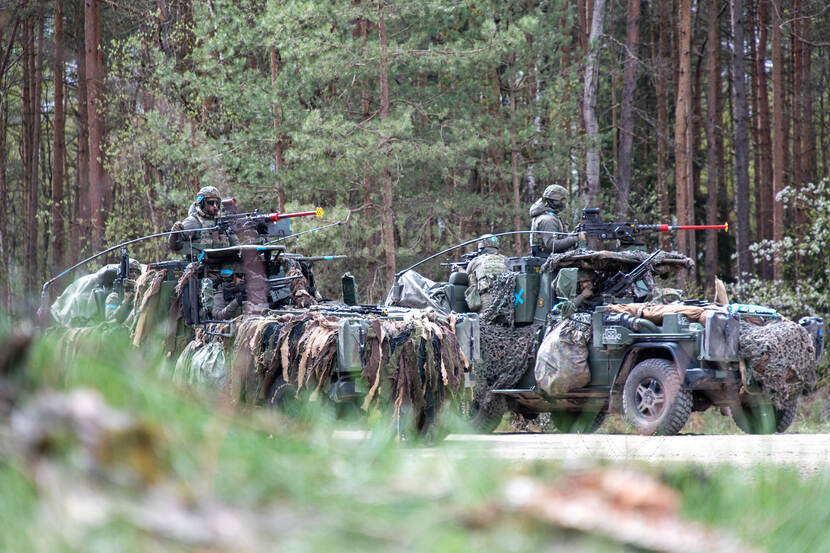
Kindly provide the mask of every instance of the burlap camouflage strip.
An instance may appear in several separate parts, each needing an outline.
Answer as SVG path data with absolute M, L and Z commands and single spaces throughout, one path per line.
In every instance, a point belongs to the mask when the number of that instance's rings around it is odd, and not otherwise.
M 453 320 L 440 318 L 433 313 L 414 310 L 402 322 L 366 315 L 370 328 L 365 340 L 363 355 L 363 374 L 367 379 L 368 391 L 362 405 L 365 410 L 393 405 L 395 419 L 405 410 L 411 410 L 419 417 L 427 406 L 439 408 L 444 401 L 459 391 L 463 382 L 463 373 L 468 363 L 461 352 L 452 328 Z M 231 381 L 233 395 L 262 398 L 272 382 L 280 376 L 295 389 L 297 394 L 308 393 L 311 399 L 328 393 L 337 360 L 337 341 L 340 318 L 318 310 L 310 310 L 305 313 L 243 318 L 238 327 L 231 362 Z

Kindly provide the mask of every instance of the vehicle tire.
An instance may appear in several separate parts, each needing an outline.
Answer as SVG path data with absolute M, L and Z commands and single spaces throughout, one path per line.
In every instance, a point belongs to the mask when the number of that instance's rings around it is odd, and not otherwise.
M 266 405 L 271 408 L 275 409 L 286 415 L 293 417 L 299 416 L 301 412 L 301 401 L 296 396 L 297 391 L 295 387 L 284 380 L 282 376 L 278 376 L 273 382 L 269 388 L 266 398 Z
M 755 402 L 745 402 L 731 407 L 732 417 L 736 424 L 746 434 L 765 434 L 780 433 L 786 431 L 792 423 L 797 412 L 798 402 L 797 397 L 791 404 L 782 409 L 776 409 L 771 402 L 765 399 Z
M 556 428 L 562 433 L 573 433 L 582 434 L 593 433 L 601 427 L 606 417 L 606 412 L 587 409 L 582 411 L 554 411 L 550 412 L 551 421 Z
M 691 393 L 687 390 L 682 389 L 682 378 L 674 363 L 668 360 L 655 358 L 643 360 L 634 367 L 626 380 L 623 390 L 623 411 L 626 419 L 637 433 L 645 435 L 675 435 L 683 428 L 691 413 L 693 402 Z
M 482 409 L 478 401 L 474 398 L 470 407 L 470 422 L 473 432 L 488 434 L 493 432 L 499 426 L 506 411 L 506 402 L 497 400 L 489 402 L 486 410 Z

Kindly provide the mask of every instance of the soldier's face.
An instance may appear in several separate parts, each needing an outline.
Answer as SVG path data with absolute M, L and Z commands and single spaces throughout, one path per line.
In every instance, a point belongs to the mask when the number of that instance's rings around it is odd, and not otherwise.
M 217 198 L 207 198 L 204 203 L 205 207 L 204 206 L 204 211 L 207 215 L 211 216 L 215 216 L 219 210 L 220 200 Z

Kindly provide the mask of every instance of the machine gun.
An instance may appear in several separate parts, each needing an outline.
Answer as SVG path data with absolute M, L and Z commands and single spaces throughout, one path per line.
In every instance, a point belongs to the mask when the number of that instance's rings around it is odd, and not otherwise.
M 129 272 L 129 255 L 126 247 L 121 249 L 121 258 L 119 268 L 119 275 L 117 285 L 117 290 L 119 297 L 123 300 L 124 295 L 125 281 L 127 280 Z
M 234 213 L 218 216 L 216 220 L 216 226 L 226 233 L 230 230 L 237 232 L 253 231 L 260 236 L 277 237 L 285 237 L 291 235 L 289 224 L 281 225 L 281 221 L 293 218 L 313 215 L 321 219 L 324 215 L 323 208 L 319 207 L 313 211 L 286 213 L 261 213 L 257 210 L 246 213 Z
M 620 271 L 615 275 L 605 281 L 602 293 L 606 296 L 618 297 L 630 286 L 638 281 L 649 269 L 654 258 L 663 251 L 658 249 L 647 258 L 628 273 L 623 273 Z
M 463 260 L 459 261 L 445 262 L 438 264 L 441 266 L 457 267 L 466 270 L 467 267 L 472 259 L 477 258 L 479 254 L 478 250 L 474 252 L 469 252 L 462 255 Z
M 576 233 L 583 232 L 588 236 L 606 240 L 616 239 L 620 241 L 621 245 L 642 245 L 637 236 L 644 233 L 655 232 L 671 232 L 679 230 L 702 230 L 711 229 L 728 231 L 728 222 L 721 225 L 678 225 L 656 224 L 643 225 L 636 222 L 603 222 L 600 217 L 600 208 L 583 208 L 581 223 L 576 227 Z

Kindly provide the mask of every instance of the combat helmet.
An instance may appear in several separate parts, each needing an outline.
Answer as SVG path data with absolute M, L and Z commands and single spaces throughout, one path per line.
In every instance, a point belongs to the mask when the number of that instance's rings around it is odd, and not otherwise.
M 479 252 L 483 251 L 486 247 L 499 248 L 499 241 L 498 237 L 492 234 L 483 234 L 479 239 L 477 243 L 477 249 Z
M 212 197 L 221 199 L 221 192 L 216 187 L 212 186 L 205 186 L 200 189 L 197 194 L 196 201 L 200 203 L 203 199 Z
M 559 202 L 568 200 L 569 194 L 567 190 L 563 186 L 553 184 L 546 187 L 543 193 L 542 197 L 546 200 L 553 200 Z

